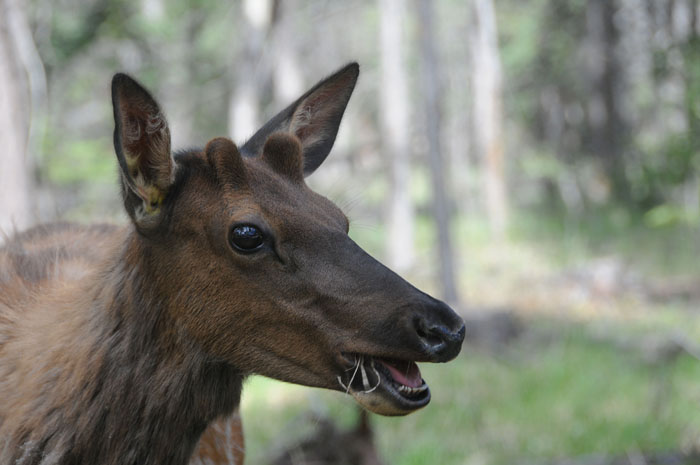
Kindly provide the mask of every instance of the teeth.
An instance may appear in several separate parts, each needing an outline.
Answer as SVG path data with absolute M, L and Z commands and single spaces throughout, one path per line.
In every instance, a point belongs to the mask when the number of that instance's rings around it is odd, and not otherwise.
M 424 391 L 428 388 L 427 384 L 423 383 L 420 387 L 415 388 L 404 385 L 399 385 L 398 388 L 399 392 L 400 392 L 409 396 L 413 396 Z

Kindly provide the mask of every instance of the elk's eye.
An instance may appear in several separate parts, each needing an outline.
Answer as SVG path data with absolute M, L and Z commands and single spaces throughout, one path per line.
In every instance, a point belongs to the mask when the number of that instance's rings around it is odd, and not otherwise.
M 233 248 L 240 252 L 248 253 L 253 252 L 261 248 L 264 242 L 264 236 L 261 230 L 255 226 L 251 225 L 237 225 L 232 228 L 230 234 L 230 241 Z

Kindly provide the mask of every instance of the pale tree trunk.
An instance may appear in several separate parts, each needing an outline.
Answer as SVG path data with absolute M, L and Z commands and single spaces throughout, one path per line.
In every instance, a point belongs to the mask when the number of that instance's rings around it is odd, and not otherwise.
M 432 209 L 437 229 L 437 242 L 439 255 L 440 277 L 440 282 L 442 289 L 442 297 L 449 303 L 457 303 L 458 299 L 455 282 L 453 251 L 450 234 L 450 218 L 445 177 L 443 171 L 441 132 L 441 98 L 442 94 L 440 74 L 440 68 L 437 58 L 433 22 L 433 3 L 429 0 L 417 0 L 418 25 L 420 44 L 421 64 L 420 62 L 423 105 L 427 142 L 428 158 L 432 184 Z
M 403 0 L 380 0 L 380 21 L 381 103 L 380 111 L 384 154 L 389 161 L 390 192 L 388 221 L 386 235 L 386 249 L 390 265 L 399 272 L 407 270 L 414 263 L 414 215 L 410 192 L 410 150 L 408 120 L 410 111 L 407 87 L 407 75 L 405 67 L 403 27 L 406 17 Z
M 197 17 L 200 13 L 196 10 L 186 11 L 179 21 L 178 32 L 166 43 L 151 43 L 149 59 L 159 63 L 162 71 L 159 92 L 162 96 L 163 101 L 168 102 L 168 122 L 171 129 L 172 145 L 173 149 L 193 146 L 196 142 L 193 131 L 193 117 L 194 103 L 192 97 L 193 93 L 188 91 L 195 84 L 192 43 L 195 39 L 200 27 L 200 22 Z M 154 24 L 159 24 L 167 20 L 166 14 L 167 8 L 165 0 L 144 0 L 141 4 L 141 12 L 144 19 Z
M 273 85 L 274 99 L 276 103 L 275 108 L 284 108 L 301 95 L 304 90 L 304 77 L 299 63 L 296 49 L 298 37 L 294 28 L 293 16 L 298 10 L 297 0 L 286 0 L 283 2 L 279 2 L 276 8 L 276 15 L 273 34 Z
M 484 185 L 486 193 L 486 209 L 492 234 L 497 238 L 502 238 L 507 227 L 508 213 L 504 159 L 502 100 L 502 73 L 497 40 L 497 29 L 493 0 L 471 0 L 472 36 L 470 40 L 473 72 L 472 80 L 473 110 L 473 131 L 475 146 L 479 157 L 484 163 Z
M 246 26 L 242 32 L 241 36 L 245 42 L 241 55 L 235 58 L 231 64 L 236 83 L 229 107 L 229 133 L 236 142 L 242 142 L 251 136 L 259 126 L 260 120 L 259 112 L 260 98 L 260 79 L 265 71 L 261 63 L 266 36 L 273 19 L 274 4 L 272 0 L 243 0 L 242 8 Z
M 31 41 L 31 35 L 17 0 L 0 0 L 0 170 L 0 242 L 4 241 L 2 235 L 26 228 L 33 222 L 34 216 L 32 172 L 32 166 L 28 152 L 29 124 L 31 116 L 30 83 L 25 79 L 33 77 L 25 65 L 27 55 L 22 55 L 21 47 L 27 47 L 27 36 Z

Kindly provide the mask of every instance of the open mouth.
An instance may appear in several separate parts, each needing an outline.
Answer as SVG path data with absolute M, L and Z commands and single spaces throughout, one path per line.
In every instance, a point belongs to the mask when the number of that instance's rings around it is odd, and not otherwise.
M 349 363 L 355 362 L 342 375 L 338 376 L 338 381 L 343 390 L 353 395 L 356 401 L 373 412 L 384 415 L 405 415 L 425 406 L 429 403 L 431 397 L 429 387 L 422 378 L 419 368 L 415 362 L 402 360 L 388 359 L 357 354 L 345 356 Z

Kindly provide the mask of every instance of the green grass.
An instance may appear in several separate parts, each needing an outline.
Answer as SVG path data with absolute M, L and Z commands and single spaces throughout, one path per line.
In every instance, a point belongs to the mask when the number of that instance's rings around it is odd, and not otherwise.
M 695 414 L 700 396 L 700 362 L 684 355 L 672 364 L 652 364 L 636 353 L 590 337 L 586 327 L 536 322 L 526 336 L 498 355 L 466 347 L 458 359 L 446 365 L 422 365 L 423 376 L 431 386 L 433 398 L 428 408 L 403 418 L 372 417 L 382 457 L 390 464 L 510 464 L 522 461 L 538 463 L 552 459 L 597 453 L 622 455 L 631 450 L 655 451 L 677 449 L 696 442 L 700 436 L 700 417 Z M 356 416 L 353 403 L 348 396 L 255 378 L 248 383 L 244 392 L 243 412 L 249 463 L 263 463 L 273 450 L 299 439 L 313 430 L 313 422 L 305 419 L 303 413 L 311 409 L 330 415 L 347 427 Z

